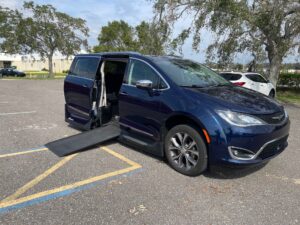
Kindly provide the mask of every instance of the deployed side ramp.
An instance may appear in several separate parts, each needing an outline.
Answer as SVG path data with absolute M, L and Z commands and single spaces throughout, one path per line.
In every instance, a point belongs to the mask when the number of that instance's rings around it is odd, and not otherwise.
M 88 131 L 72 136 L 68 137 L 48 143 L 45 146 L 55 154 L 60 157 L 68 155 L 98 144 L 100 144 L 106 141 L 117 138 L 120 135 L 121 131 L 118 124 L 114 123 L 111 123 L 95 129 Z

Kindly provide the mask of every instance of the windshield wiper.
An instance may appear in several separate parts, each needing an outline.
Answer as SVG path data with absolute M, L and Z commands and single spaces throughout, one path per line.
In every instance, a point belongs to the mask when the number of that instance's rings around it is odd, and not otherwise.
M 179 87 L 193 88 L 204 88 L 204 86 L 198 85 L 182 85 Z
M 219 84 L 208 86 L 206 86 L 210 88 L 213 87 L 220 87 L 227 86 L 231 86 L 231 84 L 230 83 L 226 83 L 224 84 Z

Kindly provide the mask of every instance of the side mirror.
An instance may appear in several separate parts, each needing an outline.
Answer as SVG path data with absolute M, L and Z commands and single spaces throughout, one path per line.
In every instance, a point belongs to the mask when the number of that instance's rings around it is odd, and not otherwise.
M 140 89 L 149 90 L 151 90 L 153 85 L 152 81 L 148 80 L 140 80 L 136 82 L 136 87 Z

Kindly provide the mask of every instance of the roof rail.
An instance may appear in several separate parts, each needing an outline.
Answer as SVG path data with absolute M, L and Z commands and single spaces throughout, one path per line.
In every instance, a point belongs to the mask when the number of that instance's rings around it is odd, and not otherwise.
M 141 53 L 133 51 L 117 51 L 115 52 L 100 52 L 103 54 L 130 54 L 143 55 Z
M 169 57 L 180 58 L 181 58 L 183 57 L 179 55 L 169 54 L 165 56 Z

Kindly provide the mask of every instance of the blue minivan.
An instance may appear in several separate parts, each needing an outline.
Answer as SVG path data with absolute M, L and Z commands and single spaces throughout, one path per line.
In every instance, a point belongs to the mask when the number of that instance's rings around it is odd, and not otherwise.
M 64 83 L 65 103 L 65 118 L 67 122 L 87 130 L 103 126 L 109 123 L 117 123 L 121 130 L 119 140 L 127 144 L 162 157 L 166 157 L 171 167 L 183 174 L 193 176 L 200 174 L 210 166 L 222 165 L 241 166 L 255 165 L 266 162 L 280 153 L 286 148 L 290 125 L 289 117 L 283 106 L 273 99 L 251 90 L 233 85 L 213 71 L 206 67 L 193 61 L 177 57 L 163 56 L 147 56 L 132 52 L 118 52 L 114 53 L 81 54 L 75 57 Z

